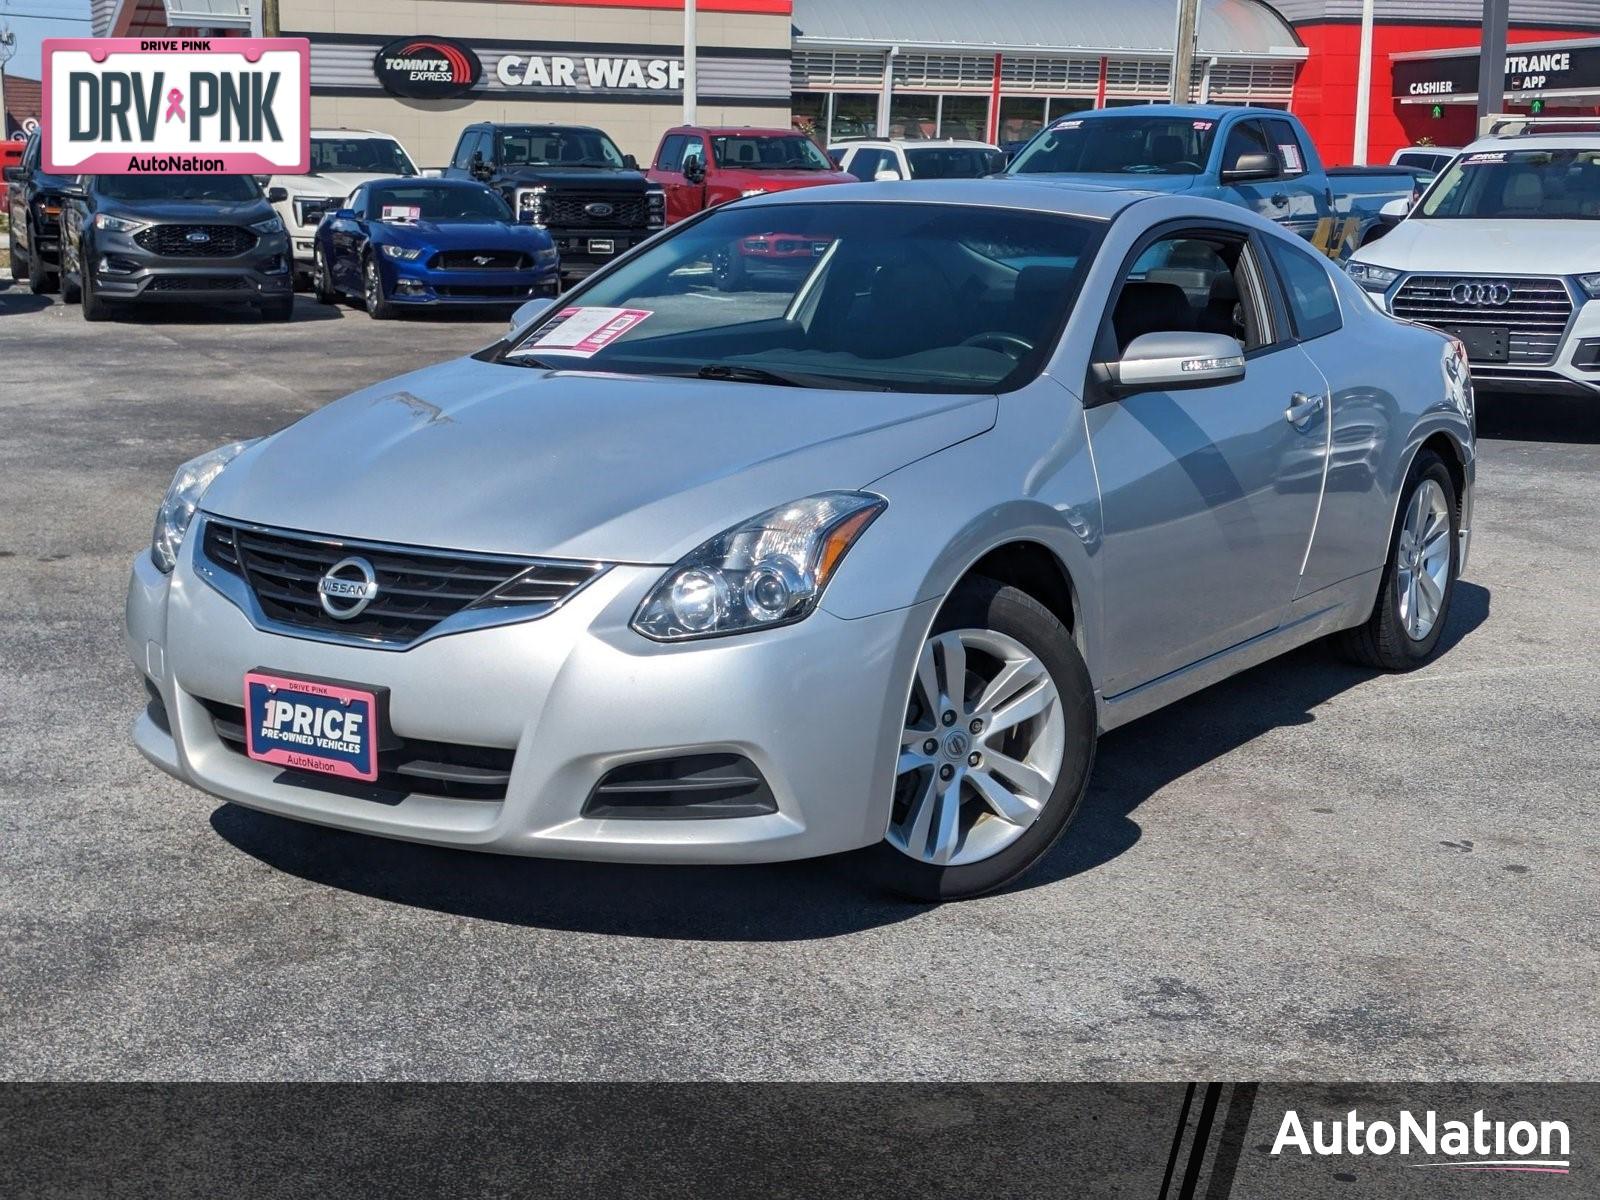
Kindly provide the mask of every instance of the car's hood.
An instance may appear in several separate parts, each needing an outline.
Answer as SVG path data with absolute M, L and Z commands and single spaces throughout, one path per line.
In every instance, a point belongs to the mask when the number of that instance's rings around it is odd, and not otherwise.
M 1102 188 L 1119 188 L 1149 193 L 1171 193 L 1187 191 L 1203 178 L 1200 174 L 1172 174 L 1109 172 L 1104 173 L 1084 172 L 1037 173 L 1011 171 L 1006 176 L 1031 182 L 1071 184 L 1077 186 L 1087 185 Z
M 357 187 L 364 183 L 394 177 L 392 173 L 336 172 L 313 173 L 301 175 L 277 176 L 270 182 L 275 186 L 284 186 L 292 195 L 341 199 L 346 197 Z
M 110 215 L 119 215 L 149 222 L 242 225 L 272 217 L 274 211 L 264 198 L 241 202 L 228 203 L 209 201 L 183 202 L 164 200 L 142 201 L 123 201 L 107 197 L 101 199 L 97 210 Z
M 283 528 L 440 548 L 624 562 L 670 563 L 723 529 L 779 503 L 830 489 L 857 489 L 890 471 L 990 428 L 998 405 L 995 397 L 809 390 L 728 382 L 553 372 L 462 359 L 390 380 L 332 403 L 245 452 L 210 486 L 201 507 L 218 515 Z
M 587 190 L 637 192 L 645 190 L 647 184 L 643 171 L 632 169 L 564 167 L 552 165 L 503 166 L 499 172 L 499 177 L 519 183 L 569 185 Z
M 538 247 L 548 242 L 548 235 L 538 227 L 517 225 L 510 222 L 371 222 L 372 240 L 408 246 L 425 245 L 441 249 L 481 248 L 485 249 Z
M 1410 272 L 1490 273 L 1560 275 L 1600 271 L 1600 247 L 1594 239 L 1600 225 L 1591 220 L 1490 220 L 1406 218 L 1382 238 L 1355 252 L 1354 259 Z

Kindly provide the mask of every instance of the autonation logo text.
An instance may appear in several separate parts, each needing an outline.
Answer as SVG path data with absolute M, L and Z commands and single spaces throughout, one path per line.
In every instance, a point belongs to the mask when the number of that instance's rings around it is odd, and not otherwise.
M 1474 1171 L 1569 1174 L 1570 1133 L 1563 1121 L 1490 1120 L 1481 1109 L 1468 1120 L 1442 1120 L 1430 1109 L 1420 1119 L 1409 1110 L 1401 1110 L 1393 1120 L 1363 1120 L 1353 1108 L 1341 1120 L 1311 1120 L 1309 1129 L 1296 1110 L 1286 1110 L 1270 1153 L 1275 1157 L 1291 1150 L 1306 1156 L 1331 1157 L 1371 1155 L 1424 1156 L 1443 1160 L 1410 1163 L 1406 1166 Z

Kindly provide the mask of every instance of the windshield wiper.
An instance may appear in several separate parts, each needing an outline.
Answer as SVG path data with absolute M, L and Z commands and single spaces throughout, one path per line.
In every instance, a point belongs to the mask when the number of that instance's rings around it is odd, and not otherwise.
M 799 377 L 752 366 L 719 364 L 708 364 L 695 371 L 695 377 L 703 379 L 763 383 L 781 386 L 808 387 L 816 385 L 804 381 Z

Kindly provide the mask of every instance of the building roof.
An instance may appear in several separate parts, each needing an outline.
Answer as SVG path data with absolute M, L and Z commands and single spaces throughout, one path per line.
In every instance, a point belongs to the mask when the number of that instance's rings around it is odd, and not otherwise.
M 1176 29 L 1176 7 L 1172 0 L 1004 0 L 920 0 L 914 5 L 901 0 L 793 0 L 793 25 L 802 46 L 885 47 L 963 51 L 1146 51 L 1171 55 Z M 1200 0 L 1199 43 L 1200 53 L 1257 56 L 1277 52 L 1297 58 L 1304 56 L 1292 27 L 1262 0 Z

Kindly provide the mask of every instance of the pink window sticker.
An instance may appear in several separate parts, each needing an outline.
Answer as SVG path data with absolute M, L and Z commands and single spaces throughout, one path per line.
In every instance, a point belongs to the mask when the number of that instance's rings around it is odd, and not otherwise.
M 1279 143 L 1278 149 L 1286 170 L 1294 174 L 1302 173 L 1303 166 L 1298 145 Z
M 381 212 L 381 221 L 385 223 L 413 223 L 420 220 L 421 210 L 419 206 L 390 205 L 383 205 Z
M 652 311 L 628 308 L 574 306 L 558 312 L 559 322 L 539 336 L 528 348 L 536 347 L 587 357 L 598 352 L 652 315 Z
M 1213 127 L 1214 122 L 1207 120 L 1193 120 L 1192 126 L 1195 130 L 1204 131 L 1209 130 Z

